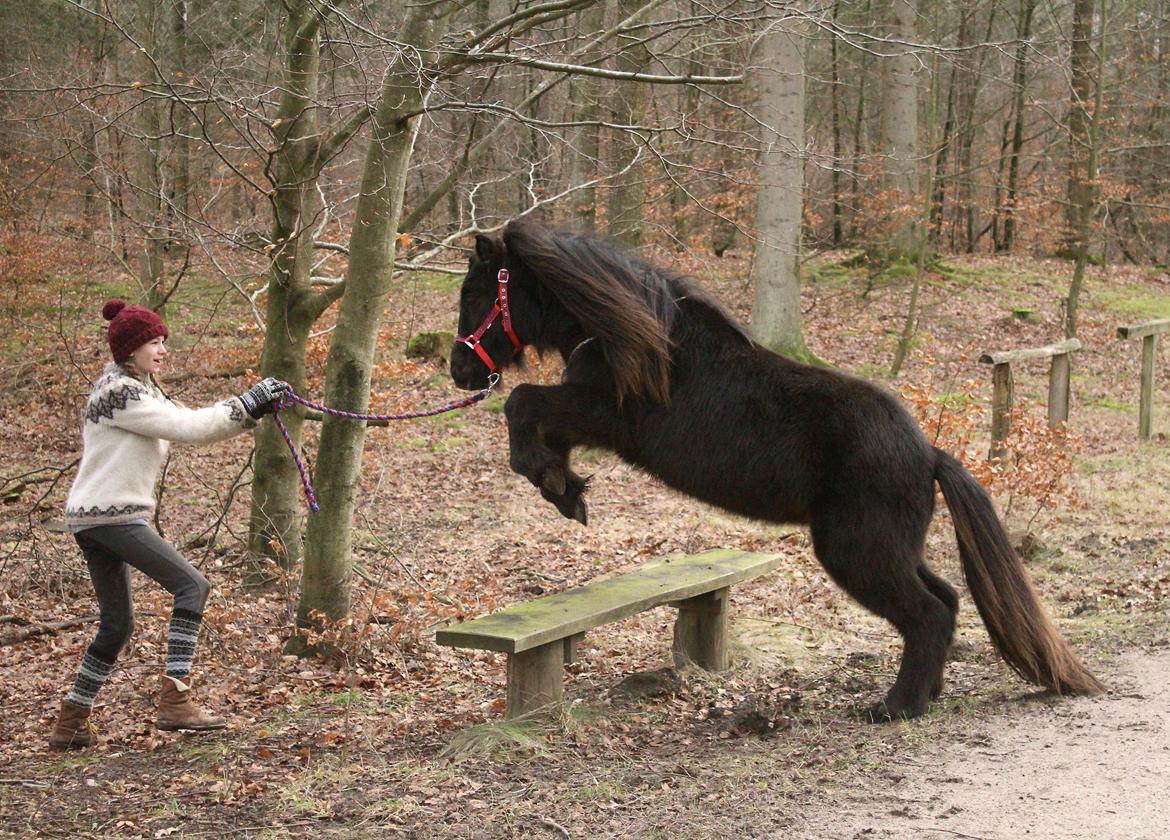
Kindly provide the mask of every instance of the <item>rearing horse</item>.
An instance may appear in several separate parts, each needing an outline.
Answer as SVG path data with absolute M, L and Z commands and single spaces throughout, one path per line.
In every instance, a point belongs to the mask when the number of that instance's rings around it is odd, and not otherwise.
M 892 623 L 905 641 L 898 676 L 884 699 L 866 712 L 874 721 L 920 716 L 940 691 L 959 606 L 957 592 L 925 564 L 924 547 L 938 483 L 953 517 L 964 575 L 991 638 L 1007 663 L 1025 679 L 1060 693 L 1095 693 L 1102 690 L 1049 620 L 986 492 L 956 459 L 930 444 L 908 411 L 888 392 L 844 373 L 796 363 L 761 346 L 713 300 L 684 278 L 637 259 L 600 239 L 548 230 L 529 221 L 512 221 L 500 237 L 478 236 L 461 291 L 459 333 L 451 358 L 452 379 L 460 388 L 481 389 L 496 372 L 515 364 L 523 345 L 560 352 L 565 364 L 561 385 L 518 384 L 506 403 L 511 469 L 529 479 L 564 516 L 586 523 L 585 480 L 570 469 L 569 452 L 578 445 L 606 448 L 686 494 L 744 516 L 771 522 L 808 523 L 816 556 L 835 581 L 863 606 Z

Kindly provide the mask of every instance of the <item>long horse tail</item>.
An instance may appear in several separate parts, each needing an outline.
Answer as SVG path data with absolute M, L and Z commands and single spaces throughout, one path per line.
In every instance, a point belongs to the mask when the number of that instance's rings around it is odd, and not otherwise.
M 1049 619 L 1027 572 L 1013 547 L 986 491 L 956 458 L 936 448 L 934 474 L 953 519 L 963 571 L 978 611 L 995 646 L 1009 666 L 1026 680 L 1061 694 L 1097 694 L 1107 688 L 1089 672 Z

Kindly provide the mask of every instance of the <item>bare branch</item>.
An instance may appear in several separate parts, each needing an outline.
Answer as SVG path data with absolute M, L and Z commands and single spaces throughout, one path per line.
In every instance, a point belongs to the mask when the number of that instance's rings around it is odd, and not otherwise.
M 665 75 L 616 70 L 564 62 L 556 62 L 505 53 L 483 53 L 467 56 L 467 62 L 475 63 L 502 62 L 573 75 L 582 75 L 614 80 L 665 85 L 681 84 L 712 85 L 738 84 L 744 82 L 744 74 L 735 74 L 723 76 L 686 75 Z

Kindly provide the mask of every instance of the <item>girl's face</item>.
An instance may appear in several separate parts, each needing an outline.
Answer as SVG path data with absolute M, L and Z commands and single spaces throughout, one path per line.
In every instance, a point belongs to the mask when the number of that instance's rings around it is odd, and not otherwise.
M 136 370 L 149 374 L 156 374 L 160 372 L 168 352 L 165 345 L 165 338 L 159 336 L 142 345 L 131 354 L 130 361 Z

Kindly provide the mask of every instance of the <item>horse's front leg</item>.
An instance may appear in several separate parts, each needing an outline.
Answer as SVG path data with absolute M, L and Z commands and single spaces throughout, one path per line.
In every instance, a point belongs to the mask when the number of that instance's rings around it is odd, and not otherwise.
M 510 464 L 513 471 L 528 478 L 541 492 L 543 497 L 555 505 L 563 516 L 587 524 L 587 507 L 583 498 L 589 479 L 577 475 L 569 465 L 569 453 L 574 446 L 583 443 L 604 445 L 608 442 L 605 433 L 608 399 L 585 387 L 576 385 L 541 386 L 522 384 L 514 389 L 505 406 L 509 432 Z

